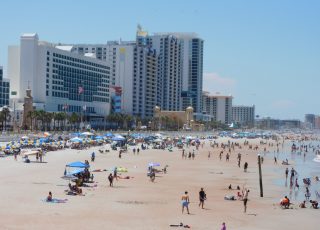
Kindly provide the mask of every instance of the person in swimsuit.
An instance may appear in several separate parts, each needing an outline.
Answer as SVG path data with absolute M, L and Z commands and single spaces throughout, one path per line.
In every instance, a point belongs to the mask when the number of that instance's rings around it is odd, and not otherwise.
M 181 199 L 182 205 L 182 213 L 184 212 L 184 208 L 186 208 L 188 213 L 188 215 L 189 213 L 190 215 L 188 206 L 190 201 L 189 200 L 188 192 L 186 190 L 185 193 L 182 197 Z
M 113 178 L 114 178 L 111 172 L 108 177 L 109 182 L 109 186 L 112 187 L 113 187 Z
M 49 195 L 47 197 L 47 202 L 51 202 L 52 200 L 52 193 L 53 192 L 49 191 Z

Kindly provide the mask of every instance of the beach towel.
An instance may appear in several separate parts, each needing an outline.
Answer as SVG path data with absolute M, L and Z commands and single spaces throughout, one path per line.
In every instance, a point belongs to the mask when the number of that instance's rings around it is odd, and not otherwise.
M 48 199 L 44 199 L 41 201 L 48 203 L 56 203 L 54 204 L 59 203 L 65 203 L 69 200 L 67 199 L 57 199 L 55 198 L 50 201 L 46 200 Z
M 171 224 L 170 227 L 179 227 L 188 228 L 192 228 L 188 225 L 185 225 L 182 223 L 178 224 Z

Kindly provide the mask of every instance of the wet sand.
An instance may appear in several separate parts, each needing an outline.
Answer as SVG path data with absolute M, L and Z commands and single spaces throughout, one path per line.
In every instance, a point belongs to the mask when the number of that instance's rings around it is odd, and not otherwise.
M 275 185 L 274 180 L 283 178 L 284 174 L 279 175 L 279 169 L 286 168 L 280 164 L 274 165 L 272 157 L 264 160 L 263 173 L 264 197 L 260 199 L 257 160 L 257 152 L 246 148 L 231 154 L 230 161 L 225 162 L 225 155 L 219 160 L 220 148 L 210 149 L 208 140 L 204 147 L 197 150 L 195 160 L 181 160 L 181 150 L 176 149 L 172 152 L 165 150 L 141 150 L 139 155 L 133 155 L 132 151 L 123 154 L 122 160 L 118 158 L 118 152 L 112 151 L 106 154 L 100 154 L 97 147 L 86 150 L 65 150 L 48 153 L 44 159 L 47 163 L 36 163 L 24 164 L 19 156 L 17 163 L 12 157 L 0 159 L 0 194 L 1 198 L 0 221 L 0 229 L 174 229 L 181 229 L 172 227 L 168 225 L 182 223 L 190 225 L 192 229 L 220 229 L 221 223 L 226 221 L 227 229 L 318 229 L 318 222 L 319 210 L 295 208 L 283 211 L 277 204 L 285 191 L 284 187 Z M 91 164 L 91 169 L 110 169 L 117 165 L 128 168 L 129 172 L 121 175 L 135 177 L 131 179 L 120 179 L 114 182 L 114 188 L 109 188 L 107 181 L 108 172 L 98 172 L 94 174 L 98 187 L 94 188 L 83 188 L 85 196 L 67 196 L 64 192 L 67 187 L 68 181 L 61 179 L 67 162 L 89 160 L 92 151 L 96 151 L 96 161 Z M 229 184 L 242 187 L 244 186 L 250 189 L 247 214 L 243 212 L 243 203 L 239 201 L 224 201 L 224 195 L 236 195 L 236 190 L 227 190 Z M 146 175 L 148 162 L 159 162 L 162 166 L 169 165 L 167 174 L 158 174 L 153 184 Z M 190 215 L 181 213 L 181 205 L 180 200 L 184 191 L 188 191 L 190 196 Z M 61 204 L 55 204 L 43 202 L 49 191 L 53 191 L 53 198 L 68 199 L 67 203 Z M 205 189 L 207 196 L 204 210 L 198 207 L 198 193 L 201 187 Z M 237 168 L 237 152 L 242 152 L 241 168 Z M 244 174 L 242 165 L 246 160 L 249 164 L 248 172 Z M 220 138 L 219 142 L 226 142 L 227 138 Z M 261 140 L 248 140 L 257 143 Z M 208 160 L 209 149 L 212 153 Z M 243 142 L 242 140 L 230 140 L 232 141 Z

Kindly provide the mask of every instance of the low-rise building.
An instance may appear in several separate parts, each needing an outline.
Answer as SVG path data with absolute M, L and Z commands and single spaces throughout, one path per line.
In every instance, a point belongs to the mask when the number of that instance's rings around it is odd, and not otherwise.
M 203 92 L 202 103 L 202 113 L 206 114 L 211 115 L 214 121 L 217 121 L 226 124 L 230 124 L 232 121 L 232 102 L 233 98 L 231 95 L 227 96 L 218 94 L 214 95 L 210 95 L 209 92 Z
M 232 106 L 232 122 L 243 127 L 243 126 L 252 127 L 254 126 L 255 114 L 255 107 L 254 105 L 252 106 Z

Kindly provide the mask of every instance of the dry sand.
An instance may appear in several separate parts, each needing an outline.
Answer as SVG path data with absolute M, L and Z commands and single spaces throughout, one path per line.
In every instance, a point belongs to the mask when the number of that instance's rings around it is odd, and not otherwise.
M 46 163 L 35 163 L 25 164 L 19 157 L 17 162 L 11 157 L 0 159 L 0 195 L 1 199 L 0 212 L 0 229 L 138 229 L 181 229 L 169 227 L 169 225 L 182 223 L 190 225 L 192 229 L 220 229 L 221 223 L 226 221 L 227 229 L 247 230 L 254 229 L 319 229 L 318 221 L 319 211 L 311 208 L 282 210 L 276 204 L 280 199 L 284 189 L 273 184 L 273 179 L 285 177 L 274 173 L 274 167 L 284 167 L 280 165 L 274 165 L 272 157 L 264 159 L 263 172 L 264 198 L 259 198 L 259 190 L 257 160 L 257 151 L 242 149 L 242 165 L 246 160 L 249 164 L 248 172 L 244 173 L 242 167 L 238 168 L 235 152 L 231 154 L 230 162 L 226 162 L 224 155 L 221 162 L 218 156 L 220 149 L 210 149 L 208 140 L 204 147 L 198 151 L 194 160 L 181 160 L 181 150 L 176 149 L 172 152 L 165 150 L 150 150 L 141 151 L 139 155 L 133 155 L 132 151 L 123 154 L 122 160 L 118 158 L 118 153 L 114 151 L 106 154 L 100 154 L 97 147 L 86 150 L 68 150 L 49 152 L 45 157 Z M 110 169 L 115 166 L 122 166 L 128 168 L 129 172 L 122 174 L 135 177 L 129 180 L 123 179 L 116 180 L 114 188 L 109 187 L 107 181 L 108 172 L 100 172 L 94 173 L 94 179 L 99 185 L 95 188 L 83 188 L 85 196 L 67 196 L 64 192 L 67 187 L 68 181 L 61 179 L 67 162 L 88 160 L 93 149 L 96 153 L 96 161 L 91 164 L 91 169 Z M 236 190 L 231 191 L 226 188 L 230 183 L 234 186 L 245 186 L 250 189 L 247 214 L 243 213 L 243 203 L 239 201 L 224 201 L 224 195 L 236 195 Z M 146 175 L 148 162 L 160 162 L 161 166 L 169 165 L 167 174 L 158 174 L 153 184 Z M 190 196 L 190 215 L 181 213 L 180 196 L 187 190 Z M 67 203 L 55 204 L 43 202 L 49 191 L 52 191 L 54 198 L 68 199 Z M 198 193 L 201 187 L 205 189 L 207 196 L 204 210 L 198 207 Z M 213 152 L 208 160 L 208 150 Z M 227 139 L 219 139 L 220 142 Z

